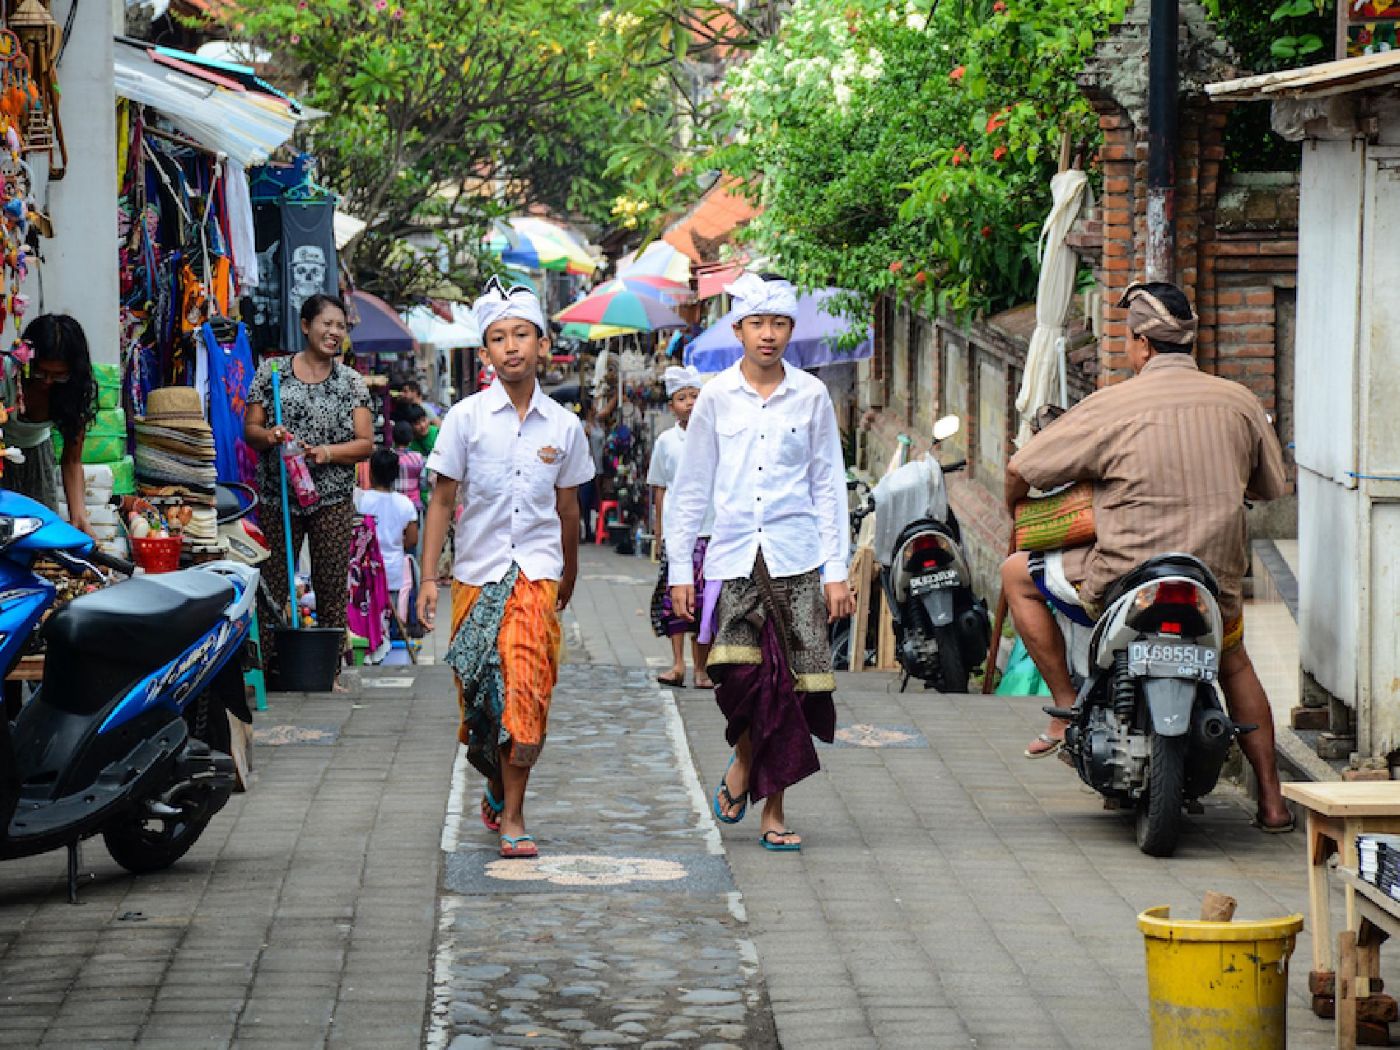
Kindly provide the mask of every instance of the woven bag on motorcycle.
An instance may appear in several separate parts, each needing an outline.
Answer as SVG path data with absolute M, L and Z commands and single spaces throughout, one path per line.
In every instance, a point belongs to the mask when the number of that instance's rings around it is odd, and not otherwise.
M 1080 482 L 1054 493 L 1036 498 L 1023 500 L 1016 505 L 1014 528 L 1016 548 L 1023 551 L 1046 551 L 1074 547 L 1092 543 L 1096 537 L 1092 502 L 1094 485 L 1090 482 Z

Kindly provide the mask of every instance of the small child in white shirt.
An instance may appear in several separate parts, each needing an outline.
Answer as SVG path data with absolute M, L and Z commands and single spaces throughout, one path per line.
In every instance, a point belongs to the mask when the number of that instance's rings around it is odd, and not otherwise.
M 371 454 L 369 463 L 371 490 L 356 490 L 354 503 L 359 514 L 374 516 L 376 533 L 392 603 L 402 618 L 406 615 L 406 606 L 402 606 L 400 599 L 411 586 L 405 552 L 416 547 L 419 529 L 417 509 L 409 498 L 394 489 L 399 473 L 399 458 L 392 450 L 380 449 Z

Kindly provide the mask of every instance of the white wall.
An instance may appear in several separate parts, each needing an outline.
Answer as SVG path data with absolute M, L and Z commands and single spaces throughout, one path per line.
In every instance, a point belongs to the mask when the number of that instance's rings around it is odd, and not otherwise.
M 67 174 L 60 182 L 47 182 L 45 157 L 33 157 L 38 198 L 55 224 L 55 238 L 41 241 L 41 264 L 25 288 L 32 302 L 28 317 L 44 312 L 69 313 L 84 327 L 95 362 L 118 363 L 119 348 L 116 205 L 117 195 L 115 103 L 113 68 L 114 6 L 89 0 L 81 5 L 58 72 L 62 91 L 61 112 L 69 158 Z M 52 14 L 62 26 L 75 0 L 53 0 Z M 7 324 L 6 341 L 12 338 Z

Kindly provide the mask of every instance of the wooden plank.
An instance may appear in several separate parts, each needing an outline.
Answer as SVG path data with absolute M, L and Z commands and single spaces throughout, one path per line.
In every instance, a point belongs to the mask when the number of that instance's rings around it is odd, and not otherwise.
M 1332 817 L 1376 816 L 1400 817 L 1400 781 L 1288 783 L 1281 786 L 1285 797 L 1325 816 Z
M 37 655 L 23 657 L 5 678 L 10 681 L 42 681 L 45 657 Z
M 1348 930 L 1339 935 L 1338 952 L 1338 965 L 1336 989 L 1336 1015 L 1335 1044 L 1338 1050 L 1356 1050 L 1356 981 L 1358 964 L 1355 932 Z
M 879 620 L 877 650 L 877 670 L 886 671 L 898 671 L 899 667 L 896 655 L 896 642 L 893 629 L 891 612 L 882 589 L 879 596 Z
M 865 669 L 865 646 L 871 606 L 871 594 L 874 581 L 873 550 L 867 546 L 861 546 L 857 550 L 849 573 L 852 585 L 855 589 L 855 613 L 853 617 L 849 643 L 848 667 L 851 673 L 862 673 Z

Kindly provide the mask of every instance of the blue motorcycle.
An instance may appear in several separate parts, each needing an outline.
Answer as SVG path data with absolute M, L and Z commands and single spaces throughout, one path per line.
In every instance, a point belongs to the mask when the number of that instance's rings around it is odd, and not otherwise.
M 47 647 L 44 674 L 36 694 L 13 719 L 0 721 L 0 860 L 67 848 L 69 896 L 76 903 L 79 843 L 99 833 L 115 862 L 134 874 L 164 869 L 184 855 L 231 796 L 235 781 L 226 709 L 246 710 L 241 666 L 260 582 L 257 569 L 226 560 L 167 574 L 133 577 L 134 566 L 100 552 L 89 537 L 34 500 L 0 490 L 0 673 L 9 673 L 29 645 L 34 629 L 55 600 L 56 588 L 33 569 L 41 558 L 79 576 L 100 566 L 132 577 L 78 598 L 53 613 L 38 632 Z

